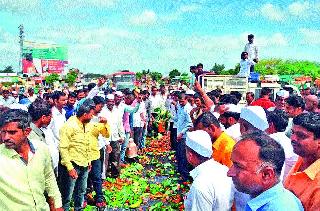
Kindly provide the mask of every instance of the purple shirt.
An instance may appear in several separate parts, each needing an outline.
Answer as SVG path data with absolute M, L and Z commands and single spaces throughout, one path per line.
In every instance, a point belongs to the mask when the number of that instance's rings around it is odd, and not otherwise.
M 130 113 L 128 112 L 124 112 L 123 119 L 123 124 L 125 132 L 128 133 L 131 131 L 129 119 Z M 137 101 L 135 101 L 129 106 L 135 107 L 137 103 Z

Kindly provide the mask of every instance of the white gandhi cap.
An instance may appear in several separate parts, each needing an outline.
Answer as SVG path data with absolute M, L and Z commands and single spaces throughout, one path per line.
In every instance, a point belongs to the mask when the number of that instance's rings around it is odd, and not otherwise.
M 187 132 L 186 135 L 186 146 L 187 146 L 194 151 L 200 155 L 204 157 L 210 158 L 211 157 L 213 152 L 212 149 L 212 144 L 211 139 L 209 135 L 206 131 L 200 130 L 195 130 L 197 131 Z
M 112 94 L 108 94 L 106 97 L 107 100 L 114 100 L 114 95 Z
M 244 108 L 243 107 L 241 111 L 240 118 L 241 118 L 245 120 L 251 124 L 256 128 L 262 131 L 265 131 L 269 126 L 267 119 L 265 110 L 262 107 L 258 106 L 248 106 Z

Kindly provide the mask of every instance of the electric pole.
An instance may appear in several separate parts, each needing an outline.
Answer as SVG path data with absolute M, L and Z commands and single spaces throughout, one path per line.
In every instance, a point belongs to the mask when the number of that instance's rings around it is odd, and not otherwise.
M 19 39 L 20 47 L 20 56 L 19 67 L 22 75 L 23 73 L 23 67 L 22 63 L 23 57 L 23 50 L 24 34 L 24 26 L 22 24 L 18 27 L 19 29 L 19 35 L 20 41 Z M 19 71 L 16 72 L 19 73 Z

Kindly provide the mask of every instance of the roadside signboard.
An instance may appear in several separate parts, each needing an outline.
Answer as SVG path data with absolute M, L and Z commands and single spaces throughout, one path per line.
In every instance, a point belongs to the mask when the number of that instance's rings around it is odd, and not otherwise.
M 68 64 L 68 50 L 66 46 L 56 45 L 57 44 L 38 43 L 29 41 L 25 41 L 24 44 L 22 65 L 24 74 L 34 74 L 39 73 L 37 74 L 50 73 L 59 73 L 57 74 L 63 73 L 65 65 Z

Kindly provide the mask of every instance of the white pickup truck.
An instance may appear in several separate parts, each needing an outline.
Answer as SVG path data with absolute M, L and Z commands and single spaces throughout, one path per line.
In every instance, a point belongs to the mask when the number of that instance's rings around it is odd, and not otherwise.
M 231 93 L 229 92 L 234 91 L 239 91 L 242 95 L 242 99 L 239 103 L 245 103 L 245 94 L 248 92 L 253 92 L 258 99 L 260 92 L 263 87 L 269 87 L 272 91 L 272 98 L 274 99 L 276 92 L 281 89 L 281 85 L 277 81 L 276 76 L 272 77 L 273 76 L 265 76 L 264 78 L 268 80 L 263 80 L 258 83 L 249 83 L 247 77 L 239 77 L 235 75 L 221 75 L 209 74 L 205 74 L 198 77 L 202 88 L 207 92 L 218 88 L 221 89 L 223 94 Z

